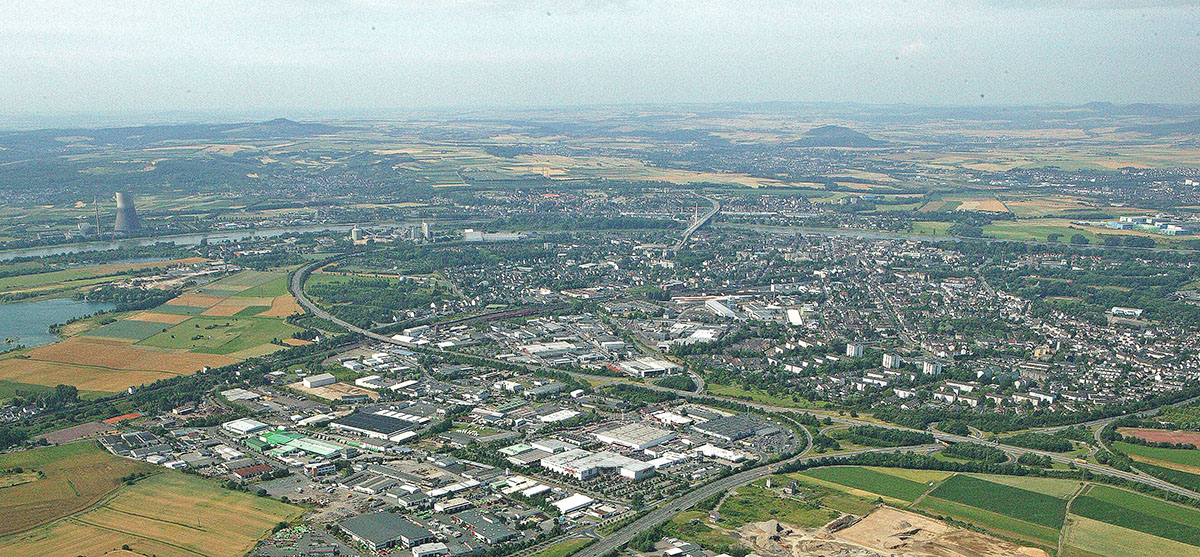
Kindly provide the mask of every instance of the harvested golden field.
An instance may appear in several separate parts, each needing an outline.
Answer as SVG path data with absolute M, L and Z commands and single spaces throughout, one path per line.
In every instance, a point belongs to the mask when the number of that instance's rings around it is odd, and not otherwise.
M 250 305 L 217 304 L 211 307 L 201 313 L 201 315 L 215 317 L 226 317 L 233 316 Z
M 291 295 L 287 295 L 274 298 L 270 304 L 271 308 L 258 314 L 259 317 L 285 318 L 294 314 L 303 313 L 303 310 Z
M 290 346 L 302 346 L 307 345 L 313 343 L 310 341 L 301 339 L 289 338 L 287 339 L 283 339 L 282 342 Z
M 287 522 L 299 516 L 302 509 L 270 499 L 224 489 L 212 481 L 173 472 L 167 472 L 119 489 L 108 501 L 76 515 L 33 530 L 0 539 L 0 554 L 25 555 L 101 555 L 127 544 L 135 553 L 165 556 L 183 555 L 236 556 L 245 555 L 280 522 Z
M 32 349 L 28 354 L 30 358 L 45 361 L 111 368 L 118 370 L 137 370 L 160 371 L 181 374 L 192 374 L 205 366 L 216 367 L 235 363 L 239 360 L 225 356 L 212 354 L 169 352 L 136 346 L 116 346 L 93 343 L 93 339 L 76 337 Z
M 83 442 L 54 447 L 43 448 L 0 456 L 0 468 L 20 467 L 42 472 L 45 476 L 37 481 L 5 488 L 0 499 L 0 536 L 29 529 L 74 513 L 96 503 L 121 485 L 121 478 L 135 472 L 158 473 L 160 468 L 144 463 L 111 455 L 92 442 Z M 0 553 L 17 554 L 4 549 L 0 549 Z M 5 542 L 0 541 L 0 548 L 8 547 Z M 29 555 L 52 553 L 25 553 Z
M 134 320 L 170 324 L 176 324 L 191 318 L 187 315 L 170 314 L 151 312 L 148 311 L 137 314 L 129 318 Z
M 53 387 L 60 384 L 72 385 L 83 391 L 119 392 L 131 387 L 175 376 L 177 374 L 159 371 L 119 370 L 109 368 L 14 358 L 0 360 L 0 380 Z
M 1002 202 L 996 199 L 977 199 L 975 200 L 964 200 L 958 208 L 961 211 L 975 211 L 998 212 L 1005 213 L 1009 212 L 1009 208 Z

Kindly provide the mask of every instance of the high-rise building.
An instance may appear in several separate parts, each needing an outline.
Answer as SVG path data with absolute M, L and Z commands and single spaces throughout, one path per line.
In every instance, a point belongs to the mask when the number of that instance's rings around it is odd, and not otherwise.
M 894 354 L 883 354 L 883 367 L 895 369 L 901 367 L 901 360 L 899 356 Z
M 422 237 L 426 240 L 431 240 L 431 231 L 428 222 L 422 221 L 421 228 Z
M 140 225 L 133 201 L 132 195 L 124 192 L 118 192 L 115 196 L 117 209 L 114 230 L 118 232 L 130 232 L 138 229 Z
M 848 357 L 862 357 L 864 349 L 864 345 L 860 343 L 847 343 L 845 355 Z

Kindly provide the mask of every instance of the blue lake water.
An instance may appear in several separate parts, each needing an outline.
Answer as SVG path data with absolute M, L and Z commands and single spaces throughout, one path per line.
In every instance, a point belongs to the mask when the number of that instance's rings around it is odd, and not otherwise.
M 65 322 L 73 318 L 113 309 L 116 305 L 105 302 L 89 302 L 65 298 L 58 298 L 32 302 L 23 302 L 0 305 L 0 352 L 9 350 L 12 346 L 3 342 L 9 339 L 16 339 L 13 343 L 32 347 L 57 341 L 58 337 L 49 333 L 48 329 L 52 324 Z

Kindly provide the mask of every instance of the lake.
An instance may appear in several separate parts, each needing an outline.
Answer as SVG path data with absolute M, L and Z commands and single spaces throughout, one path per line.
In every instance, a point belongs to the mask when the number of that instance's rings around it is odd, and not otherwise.
M 23 302 L 0 305 L 0 352 L 8 351 L 12 347 L 2 342 L 7 339 L 16 338 L 16 343 L 31 347 L 56 341 L 60 338 L 49 333 L 48 329 L 52 324 L 65 322 L 73 318 L 113 309 L 116 305 L 105 302 L 90 302 L 77 300 L 70 298 L 58 298 L 32 302 Z

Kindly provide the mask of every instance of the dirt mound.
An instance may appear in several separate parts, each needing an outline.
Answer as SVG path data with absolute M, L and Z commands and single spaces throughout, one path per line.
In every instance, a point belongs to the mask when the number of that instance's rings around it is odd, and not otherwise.
M 954 527 L 921 515 L 887 507 L 880 507 L 858 523 L 836 533 L 835 538 L 879 551 L 884 554 L 925 555 L 948 557 L 994 556 L 1001 557 L 1024 555 L 1031 557 L 1046 557 L 1046 553 L 1039 549 L 1024 547 L 984 534 Z

